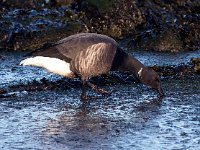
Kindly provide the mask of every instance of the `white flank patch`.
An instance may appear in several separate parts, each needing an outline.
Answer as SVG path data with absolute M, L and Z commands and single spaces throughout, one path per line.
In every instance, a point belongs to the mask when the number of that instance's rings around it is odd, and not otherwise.
M 20 62 L 20 65 L 27 66 L 33 66 L 42 67 L 48 70 L 48 71 L 59 75 L 66 76 L 66 77 L 73 73 L 70 69 L 70 64 L 60 59 L 56 58 L 47 57 L 39 56 L 35 56 L 37 57 L 28 58 Z

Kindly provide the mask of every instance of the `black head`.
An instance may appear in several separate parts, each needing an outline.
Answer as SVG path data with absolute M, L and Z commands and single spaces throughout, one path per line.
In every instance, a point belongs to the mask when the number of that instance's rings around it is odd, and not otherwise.
M 141 68 L 138 72 L 138 77 L 141 83 L 142 83 L 151 87 L 156 90 L 157 90 L 160 95 L 160 96 L 164 96 L 163 90 L 162 89 L 159 75 L 152 69 L 145 67 L 143 68 Z

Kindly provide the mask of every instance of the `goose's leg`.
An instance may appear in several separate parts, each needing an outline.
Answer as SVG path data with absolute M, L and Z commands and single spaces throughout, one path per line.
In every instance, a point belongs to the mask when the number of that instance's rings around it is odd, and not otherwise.
M 97 87 L 96 85 L 89 82 L 88 83 L 88 84 L 92 89 L 93 90 L 97 92 L 97 93 L 104 94 L 111 94 L 111 93 L 103 89 Z
M 86 94 L 86 89 L 87 81 L 86 80 L 82 80 L 82 89 L 81 100 L 88 100 L 88 96 Z
M 87 85 L 91 87 L 93 91 L 94 89 L 97 93 L 104 94 L 111 94 L 111 93 L 103 89 L 97 88 L 97 86 L 89 82 L 86 81 L 88 80 L 82 80 L 82 89 L 81 100 L 84 101 L 91 99 L 95 99 L 100 97 L 95 97 L 87 96 L 86 91 L 86 87 Z

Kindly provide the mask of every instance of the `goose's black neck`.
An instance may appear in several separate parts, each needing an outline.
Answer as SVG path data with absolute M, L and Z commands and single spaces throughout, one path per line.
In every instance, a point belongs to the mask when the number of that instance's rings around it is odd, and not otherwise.
M 133 73 L 133 74 L 137 76 L 137 74 L 141 68 L 145 68 L 145 66 L 139 61 L 133 57 L 129 55 L 125 52 L 122 49 L 118 48 L 112 64 L 111 71 L 118 71 L 116 70 L 123 71 L 129 71 Z

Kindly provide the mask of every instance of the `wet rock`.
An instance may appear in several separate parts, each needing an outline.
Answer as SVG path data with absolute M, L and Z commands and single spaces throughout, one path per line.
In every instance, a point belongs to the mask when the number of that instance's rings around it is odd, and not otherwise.
M 124 35 L 128 35 L 130 31 L 135 29 L 135 27 L 141 24 L 144 20 L 142 16 L 141 12 L 136 5 L 134 1 L 130 0 L 127 1 L 123 0 L 124 1 L 118 0 L 113 0 L 109 1 L 103 0 L 97 0 L 93 1 L 89 0 L 84 0 L 86 1 L 79 1 L 78 6 L 76 9 L 85 13 L 85 18 L 84 16 L 83 21 L 87 26 L 90 32 L 96 32 L 106 34 L 113 37 L 118 38 Z
M 187 77 L 194 76 L 195 74 L 193 67 L 193 65 L 189 63 L 187 64 L 180 64 L 176 66 L 155 66 L 149 67 L 153 69 L 160 74 L 161 77 L 166 78 L 178 78 Z
M 44 43 L 56 41 L 69 35 L 79 32 L 95 32 L 105 34 L 115 38 L 116 39 L 122 39 L 123 46 L 132 49 L 139 49 L 176 52 L 187 50 L 197 50 L 200 46 L 200 30 L 199 26 L 200 22 L 200 0 L 190 0 L 176 1 L 172 0 L 168 1 L 154 0 L 147 0 L 143 1 L 139 0 L 70 0 L 38 0 L 40 1 L 29 0 L 25 2 L 21 0 L 14 1 L 12 0 L 5 0 L 0 2 L 0 33 L 0 48 L 5 48 L 13 50 L 20 50 L 31 49 L 41 47 Z
M 7 91 L 3 89 L 0 89 L 0 94 L 5 94 Z
M 133 0 L 123 1 L 113 0 L 109 1 L 101 0 L 85 0 L 83 1 L 77 1 L 76 10 L 84 12 L 85 16 L 83 19 L 84 23 L 87 25 L 89 32 L 94 32 L 103 33 L 111 36 L 115 38 L 120 38 L 125 37 L 131 39 L 128 43 L 125 41 L 125 46 L 131 49 L 141 49 L 150 50 L 165 51 L 176 52 L 186 50 L 194 50 L 198 49 L 200 44 L 199 40 L 200 36 L 199 23 L 199 12 L 200 4 L 198 0 L 192 1 L 188 0 L 182 1 L 154 1 L 145 0 L 147 1 Z
M 200 75 L 200 58 L 194 58 L 190 60 L 192 61 L 190 62 L 192 62 L 194 66 L 194 70 L 196 73 Z
M 58 6 L 69 5 L 75 2 L 73 1 L 75 0 L 49 0 L 49 4 L 50 2 L 52 7 L 53 6 L 57 5 Z
M 145 21 L 141 25 L 136 27 L 135 32 L 130 32 L 133 36 L 132 40 L 125 44 L 132 49 L 143 49 L 150 50 L 165 51 L 176 52 L 186 50 L 195 50 L 199 49 L 200 42 L 199 17 L 200 3 L 198 0 L 192 1 L 188 0 L 182 1 L 152 1 L 146 0 L 148 1 L 136 1 L 136 5 L 143 15 Z
M 34 49 L 40 47 L 46 43 L 56 41 L 65 37 L 71 34 L 78 32 L 85 31 L 85 27 L 82 23 L 78 21 L 78 17 L 76 13 L 67 7 L 63 7 L 56 9 L 50 9 L 46 8 L 39 10 L 20 9 L 16 9 L 9 11 L 3 15 L 1 20 L 0 18 L 0 30 L 2 33 L 0 37 L 0 42 L 1 48 L 13 50 L 19 50 Z
M 2 9 L 6 9 L 16 7 L 20 8 L 18 7 L 23 8 L 34 8 L 37 6 L 34 4 L 34 0 L 25 0 L 27 1 L 21 0 L 2 0 L 4 1 L 0 1 L 1 6 L 0 7 Z
M 165 51 L 176 52 L 183 51 L 183 41 L 181 41 L 179 33 L 173 29 L 165 29 L 165 30 L 161 32 L 156 36 L 144 37 L 139 40 L 138 39 L 137 47 L 140 48 L 147 50 Z

